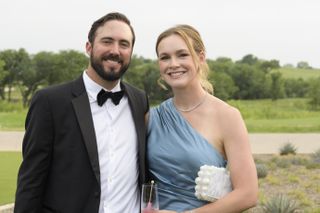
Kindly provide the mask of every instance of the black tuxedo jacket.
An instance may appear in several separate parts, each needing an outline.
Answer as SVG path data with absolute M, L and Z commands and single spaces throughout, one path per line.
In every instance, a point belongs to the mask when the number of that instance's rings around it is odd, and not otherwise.
M 30 107 L 26 120 L 26 130 L 23 142 L 23 161 L 19 170 L 14 213 L 44 213 L 48 212 L 71 213 L 97 213 L 99 208 L 100 198 L 100 175 L 96 139 L 88 96 L 85 89 L 82 76 L 71 82 L 62 85 L 51 87 L 41 90 L 34 95 Z M 139 187 L 145 180 L 145 173 L 146 169 L 145 158 L 146 137 L 145 114 L 149 108 L 147 98 L 145 93 L 125 83 L 122 83 L 128 97 L 130 108 L 132 112 L 137 134 L 139 151 L 138 155 L 139 167 Z

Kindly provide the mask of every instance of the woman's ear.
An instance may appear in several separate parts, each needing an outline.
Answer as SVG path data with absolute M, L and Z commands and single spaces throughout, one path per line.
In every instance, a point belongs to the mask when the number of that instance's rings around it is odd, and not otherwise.
M 199 59 L 200 63 L 202 63 L 206 62 L 206 56 L 204 51 L 201 51 L 199 54 Z

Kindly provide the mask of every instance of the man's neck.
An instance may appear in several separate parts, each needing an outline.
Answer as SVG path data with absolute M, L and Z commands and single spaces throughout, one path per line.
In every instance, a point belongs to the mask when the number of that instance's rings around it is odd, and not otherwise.
M 88 69 L 86 71 L 87 75 L 95 82 L 104 88 L 108 90 L 111 90 L 118 84 L 119 80 L 113 81 L 109 81 L 105 80 L 98 75 L 92 67 L 88 67 Z

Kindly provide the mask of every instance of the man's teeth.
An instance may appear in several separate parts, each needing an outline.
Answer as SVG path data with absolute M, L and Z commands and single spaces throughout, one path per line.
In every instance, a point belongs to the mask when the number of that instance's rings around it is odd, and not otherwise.
M 121 62 L 117 60 L 107 59 L 103 60 L 106 61 L 107 61 L 115 63 L 119 63 Z

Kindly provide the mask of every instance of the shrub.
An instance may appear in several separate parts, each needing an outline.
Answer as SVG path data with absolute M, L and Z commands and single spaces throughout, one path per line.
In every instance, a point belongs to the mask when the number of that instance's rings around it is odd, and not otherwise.
M 275 170 L 277 168 L 275 167 L 284 168 L 289 168 L 291 165 L 290 159 L 286 158 L 281 158 L 275 157 L 271 159 L 272 164 L 276 165 L 274 167 Z
M 256 164 L 257 173 L 258 179 L 263 178 L 265 178 L 267 176 L 268 172 L 267 167 L 263 164 Z
M 311 159 L 313 163 L 317 163 L 320 164 L 320 149 L 319 149 L 311 155 Z
M 295 201 L 285 196 L 285 195 L 280 194 L 270 198 L 267 202 L 262 204 L 262 211 L 266 213 L 293 213 L 298 212 L 300 208 L 298 203 Z
M 308 160 L 308 159 L 300 157 L 293 157 L 288 160 L 294 165 L 307 165 L 309 163 Z
M 290 143 L 286 143 L 285 145 L 280 148 L 280 155 L 286 155 L 291 154 L 295 155 L 296 153 L 297 148 L 293 145 Z
M 320 168 L 320 164 L 318 163 L 311 162 L 307 164 L 306 167 L 308 169 L 316 169 Z

